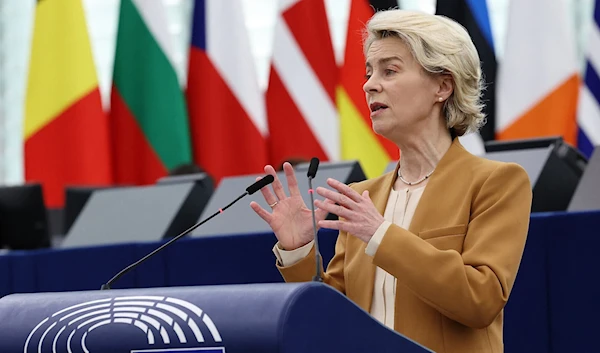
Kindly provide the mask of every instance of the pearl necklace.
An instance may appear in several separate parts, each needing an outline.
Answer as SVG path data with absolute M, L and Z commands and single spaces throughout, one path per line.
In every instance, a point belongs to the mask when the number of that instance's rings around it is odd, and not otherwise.
M 428 179 L 434 171 L 435 169 L 433 170 L 427 174 L 422 178 L 414 182 L 409 182 L 405 180 L 402 176 L 400 172 L 400 170 L 398 170 L 398 175 L 401 181 L 410 186 L 418 184 Z

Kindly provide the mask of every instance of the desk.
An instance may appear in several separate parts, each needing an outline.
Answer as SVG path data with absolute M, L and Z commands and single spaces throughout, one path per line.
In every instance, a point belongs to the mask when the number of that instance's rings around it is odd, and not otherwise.
M 600 286 L 597 280 L 600 268 L 596 255 L 600 246 L 600 211 L 573 213 L 544 213 L 532 215 L 526 248 L 515 286 L 505 312 L 505 336 L 506 352 L 582 352 L 596 350 L 596 334 L 600 329 L 600 321 L 596 319 L 600 310 Z M 276 241 L 274 234 L 245 234 L 226 236 L 182 239 L 118 281 L 113 288 L 135 288 L 216 284 L 267 283 L 283 281 L 274 265 L 275 258 L 271 250 Z M 161 243 L 145 243 L 60 250 L 16 251 L 0 256 L 0 295 L 14 293 L 95 290 L 121 269 L 157 247 Z M 319 238 L 325 265 L 333 255 L 337 233 L 329 230 L 322 230 Z

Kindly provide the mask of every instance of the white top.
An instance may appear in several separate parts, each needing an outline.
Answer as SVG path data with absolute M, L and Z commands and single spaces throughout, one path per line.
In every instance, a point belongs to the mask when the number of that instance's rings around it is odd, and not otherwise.
M 374 256 L 389 226 L 393 223 L 405 229 L 408 229 L 416 208 L 425 188 L 425 185 L 420 187 L 412 189 L 407 188 L 398 191 L 391 190 L 384 213 L 385 220 L 375 233 L 369 242 L 365 250 L 366 254 L 370 256 Z M 391 329 L 394 329 L 394 314 L 395 300 L 396 278 L 391 275 L 379 267 L 376 270 L 373 296 L 370 313 L 373 317 Z M 279 243 L 274 246 L 273 251 L 279 262 L 284 266 L 291 266 L 308 255 L 314 245 L 314 241 L 311 242 L 300 248 L 290 251 L 285 251 L 279 247 Z

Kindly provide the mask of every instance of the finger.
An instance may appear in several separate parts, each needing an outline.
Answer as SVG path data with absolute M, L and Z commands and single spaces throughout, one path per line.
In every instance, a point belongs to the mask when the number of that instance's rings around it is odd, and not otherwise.
M 373 207 L 377 208 L 376 207 L 374 204 L 374 203 L 370 197 L 370 194 L 368 190 L 364 190 L 362 194 L 363 200 L 364 200 Z
M 321 220 L 323 221 L 319 221 L 318 225 L 322 228 L 331 229 L 352 233 L 351 230 L 352 227 L 350 223 L 343 221 L 339 221 Z
M 363 200 L 362 199 L 361 195 L 347 185 L 337 180 L 330 178 L 327 179 L 327 184 L 338 191 L 342 194 L 345 195 L 355 202 L 360 202 Z
M 264 187 L 260 189 L 260 191 L 268 205 L 270 205 L 276 202 L 277 200 L 277 198 L 273 194 L 270 189 L 269 187 Z M 261 179 L 261 177 L 257 177 L 256 179 L 257 181 Z
M 271 174 L 274 178 L 272 185 L 275 195 L 279 200 L 286 198 L 286 195 L 282 184 L 278 177 L 276 172 L 274 168 L 270 165 L 266 165 L 264 169 L 266 173 Z
M 297 180 L 292 166 L 289 162 L 285 162 L 283 166 L 283 167 L 286 177 L 289 191 L 291 196 L 301 196 L 300 190 L 299 189 Z
M 315 211 L 315 217 L 317 220 L 317 221 L 325 219 L 329 213 L 328 211 L 321 208 L 317 208 Z M 322 202 L 330 204 L 335 205 L 335 202 L 329 199 L 326 199 Z
M 347 208 L 352 209 L 356 209 L 356 203 L 348 197 L 338 192 L 321 187 L 318 187 L 316 191 L 319 195 L 331 200 Z
M 253 201 L 250 203 L 250 207 L 266 222 L 270 224 L 271 218 L 272 220 L 272 215 L 261 207 L 257 202 Z
M 327 203 L 323 202 L 320 200 L 315 200 L 315 205 L 319 208 L 344 218 L 350 218 L 352 214 L 352 211 L 345 207 L 341 205 L 337 205 L 333 203 Z

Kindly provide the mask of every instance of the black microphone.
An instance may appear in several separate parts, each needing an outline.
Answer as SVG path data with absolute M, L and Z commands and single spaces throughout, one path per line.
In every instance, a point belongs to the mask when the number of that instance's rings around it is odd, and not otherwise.
M 307 177 L 311 178 L 311 179 L 315 177 L 316 175 L 319 164 L 319 159 L 315 157 L 313 157 L 310 162 L 307 174 Z
M 194 225 L 145 256 L 139 260 L 123 269 L 106 283 L 101 286 L 101 290 L 106 290 L 111 289 L 111 285 L 115 283 L 118 279 L 145 261 L 173 243 L 174 242 L 213 218 L 227 209 L 247 195 L 251 195 L 262 188 L 270 184 L 274 181 L 274 177 L 271 175 L 267 175 L 249 186 L 243 194 L 238 197 L 233 201 L 223 208 L 220 209 L 212 215 L 204 220 Z
M 312 180 L 316 175 L 319 164 L 319 158 L 313 157 L 310 162 L 307 174 L 309 186 L 309 193 L 311 201 L 311 206 L 313 225 L 315 244 L 316 273 L 312 281 L 323 282 L 321 270 L 322 261 L 322 257 L 319 248 L 318 236 L 314 206 L 314 201 L 312 184 Z

